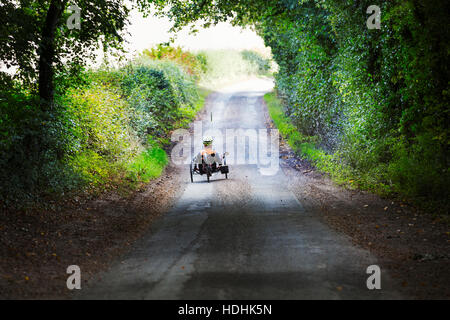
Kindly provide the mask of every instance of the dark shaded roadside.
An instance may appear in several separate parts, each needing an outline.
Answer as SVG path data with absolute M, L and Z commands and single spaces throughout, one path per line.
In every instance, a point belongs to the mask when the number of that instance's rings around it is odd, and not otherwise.
M 450 299 L 450 274 L 447 269 L 450 264 L 450 229 L 447 220 L 434 216 L 432 212 L 424 212 L 398 199 L 384 199 L 376 195 L 356 190 L 348 190 L 336 185 L 325 175 L 319 172 L 307 161 L 296 156 L 285 142 L 281 140 L 280 149 L 281 164 L 291 182 L 290 187 L 301 203 L 309 210 L 315 213 L 321 220 L 334 229 L 349 236 L 356 245 L 370 251 L 380 260 L 382 269 L 386 269 L 397 282 L 399 287 L 404 295 L 420 299 Z

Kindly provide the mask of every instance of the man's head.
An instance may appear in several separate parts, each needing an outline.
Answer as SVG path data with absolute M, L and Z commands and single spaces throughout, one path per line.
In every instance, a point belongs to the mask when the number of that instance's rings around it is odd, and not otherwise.
M 205 136 L 203 139 L 203 145 L 206 147 L 211 147 L 213 142 L 213 138 L 210 136 Z

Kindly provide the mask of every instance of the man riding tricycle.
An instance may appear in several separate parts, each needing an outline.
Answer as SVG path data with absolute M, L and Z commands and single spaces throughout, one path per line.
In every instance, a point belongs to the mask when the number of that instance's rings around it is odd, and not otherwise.
M 207 181 L 210 182 L 210 177 L 215 173 L 219 173 L 224 174 L 226 179 L 228 179 L 229 168 L 226 164 L 226 158 L 227 153 L 225 153 L 221 156 L 212 148 L 213 138 L 208 136 L 203 138 L 203 144 L 204 148 L 192 159 L 190 166 L 190 174 L 191 182 L 195 182 L 193 178 L 194 174 L 207 176 Z

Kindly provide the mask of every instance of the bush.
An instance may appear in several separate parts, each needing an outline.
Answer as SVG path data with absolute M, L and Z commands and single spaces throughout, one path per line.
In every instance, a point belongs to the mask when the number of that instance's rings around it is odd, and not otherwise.
M 195 77 L 197 81 L 206 71 L 207 69 L 207 64 L 206 57 L 202 54 L 194 54 L 190 52 L 183 51 L 181 47 L 176 47 L 176 48 L 160 44 L 154 48 L 144 50 L 141 56 L 149 58 L 152 60 L 165 60 L 174 62 L 183 67 L 188 74 Z
M 81 177 L 83 184 L 90 184 L 99 187 L 107 182 L 108 178 L 120 171 L 124 164 L 137 155 L 140 148 L 137 140 L 130 128 L 128 106 L 126 102 L 117 94 L 102 86 L 94 86 L 83 90 L 69 90 L 65 96 L 60 99 L 64 106 L 71 122 L 70 132 L 73 142 L 66 155 L 66 160 L 70 167 Z
M 129 129 L 129 120 L 128 105 L 115 93 L 110 91 L 106 88 L 101 86 L 87 89 L 83 91 L 73 90 L 69 90 L 63 102 L 73 122 L 71 133 L 73 134 L 76 140 L 76 148 L 73 149 L 73 154 L 89 149 L 108 159 L 115 161 L 129 156 L 130 152 L 136 144 L 133 140 L 132 132 Z
M 132 126 L 144 142 L 147 134 L 160 137 L 165 135 L 181 117 L 181 108 L 191 108 L 194 104 L 198 97 L 197 89 L 194 80 L 175 64 L 171 62 L 157 62 L 146 60 L 140 60 L 139 65 L 129 67 L 122 81 L 122 88 L 125 96 L 132 110 Z
M 0 99 L 0 206 L 13 207 L 25 207 L 37 200 L 38 195 L 58 194 L 72 188 L 71 181 L 77 181 L 77 175 L 66 166 L 63 160 L 66 153 L 70 151 L 73 141 L 70 136 L 70 131 L 69 127 L 70 121 L 61 109 L 56 108 L 48 112 L 43 112 L 40 107 L 38 99 L 28 92 L 15 88 L 11 90 L 3 90 Z
M 448 24 L 445 14 L 448 10 L 448 1 L 431 1 L 424 3 L 413 1 L 387 1 L 382 3 L 382 30 L 368 30 L 366 26 L 368 1 L 310 1 L 292 3 L 289 14 L 264 17 L 258 26 L 258 31 L 271 48 L 275 60 L 279 66 L 279 71 L 276 75 L 276 90 L 285 107 L 285 113 L 302 137 L 309 136 L 317 138 L 314 148 L 326 151 L 339 166 L 330 166 L 326 169 L 343 181 L 353 180 L 364 188 L 379 191 L 383 193 L 395 192 L 412 198 L 439 201 L 444 197 L 448 200 L 448 145 L 449 125 L 448 52 L 449 29 L 441 27 Z
M 46 199 L 56 200 L 64 194 L 81 192 L 96 193 L 112 188 L 123 187 L 122 190 L 130 190 L 160 175 L 168 161 L 164 148 L 168 142 L 167 137 L 172 129 L 186 125 L 203 105 L 207 91 L 201 90 L 200 97 L 194 77 L 190 75 L 179 65 L 170 61 L 154 61 L 144 58 L 133 64 L 118 70 L 89 71 L 79 76 L 84 80 L 71 87 L 67 81 L 59 83 L 54 108 L 42 112 L 37 96 L 22 89 L 13 81 L 1 80 L 2 92 L 0 98 L 0 166 L 0 199 L 2 206 L 9 208 L 48 203 Z

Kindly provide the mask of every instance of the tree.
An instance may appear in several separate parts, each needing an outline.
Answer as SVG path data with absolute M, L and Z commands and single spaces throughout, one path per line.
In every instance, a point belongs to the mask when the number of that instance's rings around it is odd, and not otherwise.
M 25 85 L 29 85 L 34 92 L 38 93 L 42 101 L 41 105 L 44 110 L 52 105 L 54 93 L 54 76 L 61 74 L 75 74 L 83 65 L 88 58 L 93 58 L 96 50 L 102 45 L 105 49 L 110 48 L 120 49 L 123 41 L 122 35 L 127 23 L 127 17 L 130 9 L 120 0 L 105 0 L 95 1 L 79 0 L 75 3 L 81 8 L 81 28 L 69 30 L 66 26 L 66 22 L 71 13 L 66 10 L 70 3 L 66 0 L 39 0 L 35 1 L 27 0 L 4 0 L 0 6 L 0 14 L 4 22 L 0 25 L 0 60 L 8 67 L 18 68 L 15 77 Z
M 3 18 L 3 22 L 0 26 L 0 59 L 6 67 L 16 67 L 17 71 L 14 77 L 40 96 L 43 112 L 52 106 L 55 88 L 54 80 L 55 76 L 63 75 L 67 79 L 67 75 L 76 75 L 88 58 L 94 58 L 96 50 L 102 45 L 106 49 L 121 49 L 123 32 L 128 22 L 127 18 L 130 8 L 120 0 L 101 0 L 97 1 L 79 0 L 75 4 L 81 8 L 81 29 L 67 30 L 66 22 L 71 13 L 66 11 L 70 4 L 69 0 L 4 0 L 0 6 L 0 14 Z M 235 24 L 254 24 L 262 14 L 270 14 L 280 6 L 277 1 L 273 6 L 262 0 L 251 0 L 191 1 L 137 0 L 130 5 L 136 4 L 141 10 L 148 13 L 155 7 L 159 14 L 167 15 L 175 21 L 175 29 L 200 19 L 206 20 L 205 26 L 230 19 Z M 3 72 L 0 77 L 2 81 L 7 78 Z M 292 0 L 283 0 L 282 4 Z
M 41 40 L 39 46 L 38 52 L 39 58 L 39 92 L 40 98 L 44 101 L 53 101 L 53 65 L 55 57 L 55 45 L 56 29 L 61 19 L 64 10 L 67 4 L 68 0 L 52 0 L 49 6 L 42 30 Z

